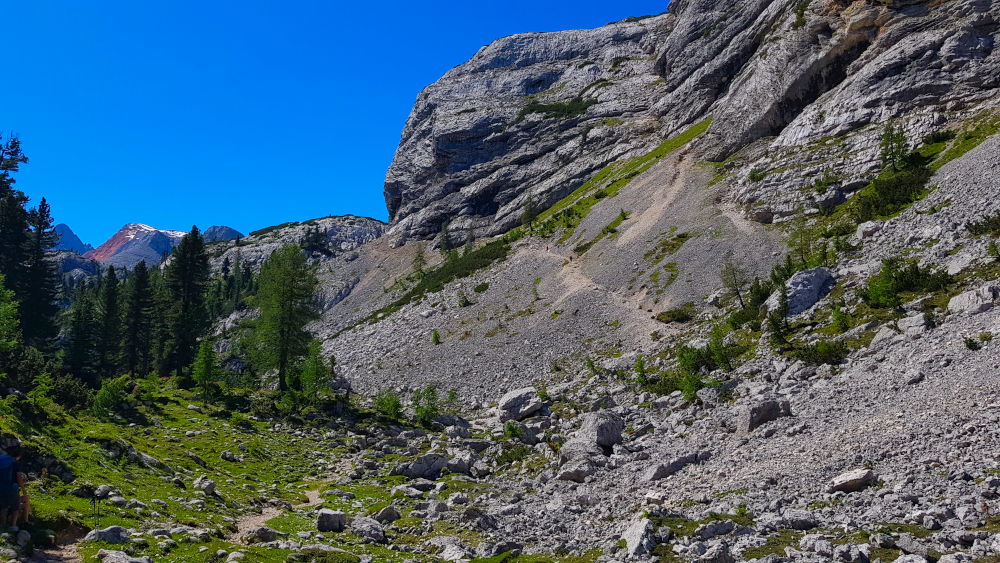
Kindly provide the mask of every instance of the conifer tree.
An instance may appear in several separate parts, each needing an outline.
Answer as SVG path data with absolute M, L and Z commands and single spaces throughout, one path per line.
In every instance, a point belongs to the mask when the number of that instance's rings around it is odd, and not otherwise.
M 20 338 L 18 314 L 19 309 L 13 291 L 5 288 L 5 281 L 4 276 L 0 273 L 0 352 L 5 352 L 12 349 L 17 345 Z
M 22 154 L 19 138 L 11 137 L 4 141 L 0 138 L 0 274 L 4 275 L 7 287 L 15 292 L 15 297 L 23 303 L 23 290 L 25 286 L 24 266 L 28 247 L 28 216 L 25 208 L 28 198 L 20 191 L 13 187 L 16 182 L 12 175 L 19 170 L 19 165 L 29 160 Z
M 47 259 L 47 253 L 58 243 L 58 236 L 53 227 L 49 204 L 44 197 L 38 205 L 28 213 L 29 228 L 23 276 L 24 287 L 22 293 L 21 312 L 23 336 L 26 344 L 42 349 L 47 349 L 58 334 L 56 319 L 60 307 L 57 302 L 60 281 L 55 263 Z
M 94 299 L 90 293 L 82 291 L 71 308 L 68 332 L 68 339 L 66 353 L 66 364 L 71 374 L 92 387 L 97 387 L 99 382 L 98 371 L 97 336 L 99 332 L 99 320 Z
M 120 375 L 116 373 L 120 364 L 121 354 L 122 318 L 121 312 L 119 289 L 120 284 L 114 267 L 110 266 L 102 280 L 99 299 L 99 333 L 97 339 L 97 352 L 99 360 L 99 371 L 103 377 L 112 377 Z
M 189 384 L 186 369 L 193 361 L 197 347 L 198 339 L 209 329 L 209 319 L 206 308 L 206 290 L 209 279 L 209 266 L 204 240 L 196 225 L 181 241 L 173 253 L 173 258 L 166 271 L 165 275 L 172 302 L 170 312 L 170 338 L 169 345 L 170 365 L 182 386 Z
M 318 283 L 315 271 L 308 266 L 305 255 L 297 245 L 288 245 L 274 252 L 263 264 L 258 279 L 258 291 L 253 301 L 261 313 L 245 343 L 255 367 L 260 371 L 277 370 L 278 388 L 283 391 L 288 389 L 289 372 L 294 361 L 307 353 L 311 337 L 305 325 L 317 317 L 314 293 Z
M 321 352 L 321 346 L 319 340 L 313 340 L 310 345 L 299 376 L 299 383 L 303 394 L 307 401 L 314 402 L 318 397 L 318 395 L 324 384 L 328 381 L 331 374 L 330 369 L 322 357 Z
M 201 393 L 203 401 L 208 402 L 214 392 L 214 387 L 218 379 L 219 372 L 217 358 L 213 345 L 207 338 L 200 343 L 197 354 L 191 368 L 192 379 L 199 389 Z
M 151 357 L 153 338 L 152 316 L 154 307 L 153 294 L 149 273 L 145 261 L 141 261 L 134 269 L 129 279 L 124 308 L 123 339 L 124 364 L 129 374 L 141 376 L 149 373 L 151 365 Z

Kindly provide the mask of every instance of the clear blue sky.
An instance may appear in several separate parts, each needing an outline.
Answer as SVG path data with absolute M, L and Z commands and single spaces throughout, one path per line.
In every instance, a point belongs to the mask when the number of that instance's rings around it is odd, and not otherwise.
M 31 162 L 22 168 L 17 185 L 36 201 L 47 196 L 57 222 L 67 222 L 86 243 L 99 244 L 127 222 L 141 222 L 169 230 L 225 223 L 244 232 L 279 223 L 333 214 L 352 213 L 386 219 L 381 184 L 417 92 L 495 38 L 520 32 L 592 27 L 627 17 L 665 11 L 666 0 L 611 2 L 603 0 L 509 0 L 502 2 L 338 2 L 326 0 L 101 1 L 95 2 L 7 0 L 3 12 L 8 81 L 0 91 L 0 130 L 19 135 Z

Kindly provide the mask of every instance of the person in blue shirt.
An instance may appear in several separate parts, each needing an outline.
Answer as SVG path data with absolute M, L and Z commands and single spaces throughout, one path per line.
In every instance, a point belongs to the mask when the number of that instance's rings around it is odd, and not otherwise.
M 0 456 L 0 526 L 12 527 L 17 525 L 23 504 L 27 499 L 27 493 L 25 487 L 25 479 L 20 466 L 21 451 L 19 446 L 8 447 L 5 455 Z

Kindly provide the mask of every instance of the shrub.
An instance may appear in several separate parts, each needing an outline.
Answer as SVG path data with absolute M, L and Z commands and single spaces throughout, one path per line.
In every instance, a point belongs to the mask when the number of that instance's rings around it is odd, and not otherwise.
M 755 183 L 763 180 L 767 176 L 767 171 L 762 169 L 752 168 L 748 175 L 748 180 Z
M 249 430 L 253 429 L 252 423 L 245 414 L 237 411 L 235 411 L 230 414 L 229 423 L 234 428 L 245 430 Z
M 655 317 L 656 320 L 667 324 L 676 322 L 681 323 L 687 322 L 693 319 L 696 311 L 694 303 L 689 302 L 674 308 L 658 313 Z
M 957 136 L 956 132 L 948 130 L 938 130 L 924 136 L 922 140 L 923 144 L 928 145 L 947 142 L 953 139 Z
M 487 282 L 483 282 L 475 286 L 473 289 L 476 293 L 480 293 L 480 294 L 485 292 L 489 289 L 489 285 L 491 285 Z
M 497 455 L 496 462 L 501 465 L 505 465 L 524 460 L 531 455 L 533 450 L 529 447 L 521 444 L 504 447 L 500 454 Z
M 467 307 L 473 304 L 473 303 L 467 296 L 463 291 L 459 291 L 457 295 L 459 307 Z
M 374 407 L 376 412 L 380 415 L 392 421 L 398 421 L 402 418 L 403 410 L 402 402 L 398 394 L 392 390 L 386 389 L 377 394 L 374 401 Z
M 853 323 L 849 314 L 845 312 L 843 306 L 837 306 L 833 309 L 832 316 L 832 327 L 836 333 L 841 334 L 850 329 Z
M 830 340 L 820 340 L 814 343 L 805 346 L 797 347 L 792 353 L 793 357 L 811 365 L 818 365 L 827 364 L 834 365 L 842 363 L 849 353 L 847 346 L 842 342 Z
M 758 319 L 760 314 L 758 308 L 749 306 L 744 308 L 736 310 L 727 317 L 727 324 L 735 330 L 754 320 Z
M 978 341 L 974 339 L 969 337 L 965 337 L 964 340 L 965 345 L 969 350 L 976 351 L 982 349 L 982 344 Z
M 869 305 L 876 308 L 892 308 L 900 305 L 899 295 L 904 292 L 933 292 L 944 288 L 951 282 L 951 278 L 946 272 L 933 270 L 929 268 L 921 268 L 914 260 L 904 264 L 898 259 L 888 259 L 883 262 L 880 272 L 868 280 L 866 288 L 860 294 L 862 299 Z
M 932 174 L 931 170 L 923 166 L 912 166 L 901 170 L 888 169 L 878 176 L 867 186 L 860 191 L 852 203 L 853 207 L 852 214 L 857 221 L 861 222 L 880 217 L 886 217 L 902 209 L 919 198 Z
M 54 401 L 69 411 L 75 411 L 84 410 L 91 407 L 93 396 L 93 391 L 84 383 L 78 378 L 64 374 L 55 376 L 52 383 L 52 388 L 49 394 Z
M 524 435 L 524 430 L 521 425 L 514 421 L 506 421 L 504 428 L 504 436 L 509 439 L 519 439 Z
M 107 418 L 122 407 L 126 399 L 126 390 L 129 380 L 129 376 L 122 376 L 118 378 L 104 380 L 100 388 L 94 398 L 92 406 L 92 412 L 97 416 L 101 418 Z
M 966 224 L 966 228 L 971 234 L 976 236 L 989 235 L 995 237 L 1000 235 L 1000 212 L 994 214 L 982 217 L 979 221 L 972 221 Z
M 414 393 L 413 400 L 414 418 L 417 423 L 425 427 L 432 426 L 440 411 L 438 400 L 438 391 L 435 386 L 430 385 L 425 388 Z
M 436 328 L 432 331 L 431 338 L 432 344 L 437 345 L 441 344 L 441 337 L 439 332 Z
M 597 103 L 597 100 L 589 98 L 585 99 L 579 96 L 566 102 L 561 102 L 546 104 L 533 99 L 521 110 L 517 118 L 516 122 L 521 121 L 525 116 L 535 113 L 541 113 L 547 118 L 565 119 L 586 113 L 589 107 Z

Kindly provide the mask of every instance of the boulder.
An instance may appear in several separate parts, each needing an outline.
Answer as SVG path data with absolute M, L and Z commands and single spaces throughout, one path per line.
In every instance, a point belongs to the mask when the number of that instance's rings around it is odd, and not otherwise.
M 827 492 L 831 493 L 838 492 L 843 492 L 847 493 L 859 491 L 876 482 L 877 478 L 876 474 L 872 471 L 867 469 L 856 469 L 839 475 L 832 479 L 827 486 Z
M 97 554 L 97 558 L 104 563 L 153 563 L 152 559 L 146 556 L 140 557 L 133 557 L 124 552 L 120 551 L 101 549 Z
M 217 487 L 216 483 L 205 475 L 200 475 L 193 483 L 195 488 L 204 492 L 208 495 L 215 495 L 217 491 Z
M 102 541 L 114 544 L 129 542 L 129 534 L 128 530 L 120 526 L 111 526 L 103 529 L 91 530 L 84 538 L 85 541 Z
M 527 387 L 507 392 L 499 401 L 497 407 L 497 412 L 502 423 L 512 419 L 518 421 L 525 419 L 542 409 L 544 404 L 534 387 Z
M 678 472 L 688 465 L 708 460 L 711 456 L 711 452 L 703 451 L 705 452 L 692 452 L 678 456 L 666 463 L 657 464 L 649 468 L 643 472 L 642 477 L 643 481 L 654 481 L 668 477 Z
M 788 316 L 795 316 L 806 311 L 827 295 L 835 283 L 835 279 L 830 269 L 823 267 L 818 267 L 795 273 L 785 284 L 785 289 L 788 299 Z M 768 298 L 765 305 L 769 311 L 777 310 L 780 303 L 780 292 L 776 292 Z
M 350 526 L 352 532 L 363 539 L 367 542 L 376 543 L 385 543 L 386 539 L 382 525 L 377 520 L 367 517 L 355 517 L 351 522 Z
M 394 505 L 388 505 L 373 515 L 373 518 L 380 523 L 387 524 L 395 521 L 401 518 L 401 515 L 398 510 Z
M 994 302 L 997 296 L 998 288 L 992 284 L 988 284 L 975 290 L 964 292 L 950 299 L 948 305 L 948 312 L 967 315 L 973 315 L 985 312 L 993 308 Z
M 321 509 L 317 516 L 317 528 L 319 532 L 341 532 L 346 528 L 347 520 L 345 513 L 328 509 Z
M 575 438 L 583 439 L 596 445 L 606 451 L 622 442 L 622 435 L 625 425 L 621 418 L 614 414 L 607 411 L 591 413 L 584 414 L 580 429 L 574 434 Z
M 249 543 L 263 543 L 275 541 L 279 537 L 279 532 L 267 527 L 259 527 L 252 530 L 243 537 Z
M 411 462 L 399 464 L 393 468 L 392 475 L 402 475 L 412 479 L 422 478 L 427 479 L 435 479 L 440 476 L 441 471 L 448 465 L 448 460 L 445 456 L 435 453 L 428 453 L 417 458 Z
M 654 527 L 651 521 L 647 518 L 642 518 L 632 523 L 624 532 L 621 537 L 625 544 L 625 552 L 627 557 L 640 557 L 648 555 L 651 553 L 656 544 L 654 537 Z
M 769 397 L 759 399 L 752 400 L 738 410 L 733 423 L 735 430 L 739 432 L 750 432 L 764 424 L 782 417 L 792 416 L 788 400 Z

